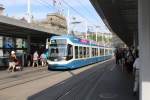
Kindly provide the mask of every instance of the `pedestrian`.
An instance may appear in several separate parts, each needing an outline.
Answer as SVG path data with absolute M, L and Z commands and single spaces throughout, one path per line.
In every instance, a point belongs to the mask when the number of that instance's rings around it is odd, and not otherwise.
M 115 52 L 116 64 L 117 66 L 119 63 L 119 52 L 118 47 Z
M 36 66 L 35 65 L 35 63 L 38 68 L 38 60 L 39 56 L 37 51 L 35 51 L 33 55 L 33 62 L 32 67 Z
M 28 53 L 27 58 L 27 65 L 28 67 L 32 65 L 32 61 L 33 57 L 32 59 L 32 54 Z
M 46 66 L 47 62 L 47 58 L 45 54 L 43 53 L 45 52 L 43 52 L 40 57 L 40 61 L 42 65 L 43 66 L 41 67 Z
M 127 70 L 130 74 L 131 73 L 133 72 L 133 68 L 134 58 L 131 50 L 129 50 L 127 54 L 127 60 L 126 64 Z
M 15 70 L 15 68 L 17 64 L 17 60 L 15 51 L 11 51 L 11 53 L 9 59 L 9 64 L 8 71 L 10 71 L 14 72 Z
M 133 65 L 134 72 L 133 70 L 135 78 L 134 83 L 134 88 L 133 89 L 134 95 L 137 93 L 139 85 L 139 77 L 140 65 L 140 61 L 139 56 L 137 51 L 136 56 L 136 58 Z

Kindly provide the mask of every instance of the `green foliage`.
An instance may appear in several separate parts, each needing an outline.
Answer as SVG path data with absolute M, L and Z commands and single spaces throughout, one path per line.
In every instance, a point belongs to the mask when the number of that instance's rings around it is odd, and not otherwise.
M 102 34 L 98 34 L 97 39 L 98 42 L 103 42 L 103 41 L 107 42 L 111 42 L 112 40 L 113 39 L 109 36 L 104 35 L 104 37 Z M 90 34 L 89 36 L 88 34 L 88 39 L 90 39 L 96 41 L 96 34 Z

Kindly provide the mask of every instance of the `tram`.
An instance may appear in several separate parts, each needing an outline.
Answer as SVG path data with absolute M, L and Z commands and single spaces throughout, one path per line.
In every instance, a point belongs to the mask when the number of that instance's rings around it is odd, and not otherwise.
M 48 39 L 49 44 L 48 47 L 48 61 L 47 59 L 48 65 L 48 69 L 72 69 L 84 66 L 90 64 L 109 59 L 112 57 L 112 48 L 108 47 L 101 46 L 99 45 L 94 41 L 89 40 L 85 39 L 81 39 L 77 37 L 68 35 L 65 35 L 61 36 L 54 36 Z

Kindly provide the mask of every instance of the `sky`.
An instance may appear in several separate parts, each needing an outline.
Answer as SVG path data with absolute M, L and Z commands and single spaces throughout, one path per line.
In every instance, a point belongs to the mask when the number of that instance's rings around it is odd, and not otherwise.
M 81 23 L 79 24 L 73 24 L 75 25 L 70 24 L 70 28 L 72 28 L 76 31 L 84 31 L 86 30 L 86 26 L 88 26 L 91 31 L 95 31 L 96 30 L 102 32 L 109 32 L 108 30 L 101 19 L 92 5 L 89 0 L 31 0 L 31 12 L 34 17 L 34 19 L 39 20 L 46 18 L 47 13 L 51 13 L 55 12 L 59 10 L 60 11 L 67 17 L 68 16 L 68 12 L 69 10 L 69 15 L 70 23 L 74 21 L 77 21 Z M 27 0 L 0 0 L 0 4 L 3 4 L 5 8 L 4 15 L 10 16 L 10 17 L 14 16 L 18 18 L 27 17 Z M 96 29 L 95 26 L 99 26 L 100 27 Z M 53 2 L 56 1 L 56 3 Z

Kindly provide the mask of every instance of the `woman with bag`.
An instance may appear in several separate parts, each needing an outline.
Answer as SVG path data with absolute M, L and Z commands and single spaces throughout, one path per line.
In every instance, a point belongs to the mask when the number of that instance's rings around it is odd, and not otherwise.
M 9 64 L 8 71 L 10 71 L 14 72 L 15 71 L 16 63 L 17 65 L 17 60 L 15 51 L 11 51 L 11 53 L 9 59 Z

